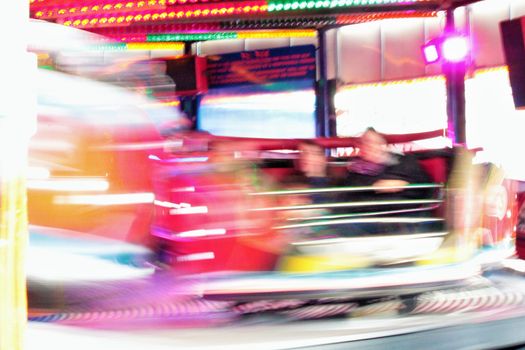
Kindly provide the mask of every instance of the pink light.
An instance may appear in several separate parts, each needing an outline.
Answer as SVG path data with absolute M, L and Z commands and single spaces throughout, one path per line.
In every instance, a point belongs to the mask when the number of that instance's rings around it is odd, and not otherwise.
M 460 36 L 450 37 L 445 39 L 442 45 L 442 52 L 443 56 L 447 61 L 454 62 L 459 62 L 465 60 L 469 52 L 469 45 L 466 37 Z

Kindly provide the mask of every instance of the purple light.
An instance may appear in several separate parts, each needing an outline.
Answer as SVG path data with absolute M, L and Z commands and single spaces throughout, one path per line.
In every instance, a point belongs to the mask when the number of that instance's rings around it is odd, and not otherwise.
M 457 34 L 439 37 L 431 40 L 422 47 L 425 61 L 428 64 L 440 61 L 444 61 L 456 63 L 466 60 L 470 51 L 470 49 L 467 37 Z
M 469 45 L 466 37 L 460 36 L 447 37 L 442 44 L 442 53 L 445 60 L 452 62 L 459 62 L 465 60 L 469 52 Z
M 430 43 L 423 47 L 424 57 L 427 64 L 433 63 L 438 61 L 440 57 L 439 58 L 439 54 L 438 49 L 436 45 L 432 43 Z

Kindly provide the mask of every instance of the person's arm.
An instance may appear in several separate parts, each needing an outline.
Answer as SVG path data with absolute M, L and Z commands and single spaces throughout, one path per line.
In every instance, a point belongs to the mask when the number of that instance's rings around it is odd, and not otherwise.
M 399 192 L 404 189 L 399 186 L 405 186 L 412 183 L 429 183 L 430 181 L 429 177 L 421 167 L 415 157 L 408 155 L 400 156 L 398 158 L 399 163 L 388 168 L 383 177 L 383 178 L 375 182 L 374 185 L 379 188 L 376 192 L 387 193 Z

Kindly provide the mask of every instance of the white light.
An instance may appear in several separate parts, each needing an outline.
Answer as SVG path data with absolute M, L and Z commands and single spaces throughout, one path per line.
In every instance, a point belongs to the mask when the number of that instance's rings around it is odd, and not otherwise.
M 467 38 L 459 36 L 455 37 L 452 37 L 445 39 L 442 45 L 442 53 L 444 58 L 449 61 L 454 62 L 459 62 L 463 60 L 467 57 L 469 50 L 469 46 Z
M 192 261 L 207 260 L 211 260 L 215 258 L 215 256 L 213 252 L 202 252 L 204 253 L 199 253 L 184 255 L 177 257 L 177 261 Z
M 54 199 L 54 204 L 92 205 L 121 205 L 138 204 L 153 203 L 154 197 L 153 193 L 129 193 L 125 194 L 111 194 L 89 195 L 56 196 Z
M 202 229 L 187 231 L 176 234 L 174 235 L 177 237 L 183 238 L 202 237 L 221 235 L 225 235 L 226 234 L 226 230 L 222 228 L 218 229 Z
M 172 209 L 169 211 L 170 215 L 180 215 L 193 214 L 197 214 L 208 213 L 208 207 L 206 206 L 199 206 L 195 207 L 188 207 L 184 208 Z
M 43 167 L 29 166 L 27 169 L 27 178 L 30 179 L 39 179 L 39 180 L 43 179 L 47 179 L 50 177 L 50 173 L 49 169 Z
M 28 179 L 27 184 L 27 188 L 31 189 L 53 191 L 105 191 L 109 189 L 109 185 L 108 181 L 104 179 L 82 178 L 53 178 L 51 179 L 45 179 L 41 180 L 35 179 Z
M 427 63 L 431 63 L 436 62 L 439 58 L 438 50 L 437 49 L 436 45 L 429 45 L 425 47 L 424 46 L 424 51 L 425 59 Z

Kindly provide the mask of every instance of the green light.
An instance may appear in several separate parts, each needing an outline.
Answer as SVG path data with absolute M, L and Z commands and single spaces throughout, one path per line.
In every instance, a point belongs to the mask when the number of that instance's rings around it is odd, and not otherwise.
M 330 7 L 331 2 L 329 1 L 331 0 L 325 0 L 323 3 L 323 7 L 327 8 Z
M 268 11 L 271 12 L 275 10 L 275 5 L 272 3 L 268 5 Z
M 333 8 L 338 6 L 338 1 L 336 0 L 334 0 L 330 2 L 330 7 Z
M 316 1 L 315 4 L 315 8 L 321 8 L 323 5 L 324 1 Z
M 292 9 L 295 10 L 299 8 L 299 3 L 297 2 L 293 2 L 292 5 Z
M 302 1 L 299 5 L 300 9 L 305 9 L 307 7 L 307 3 L 303 1 L 303 3 Z
M 290 10 L 291 6 L 291 5 L 290 3 L 286 3 L 283 8 L 285 11 L 288 10 Z
M 281 11 L 283 8 L 283 4 L 279 3 L 281 4 L 276 5 L 276 11 Z
M 311 9 L 312 8 L 315 6 L 315 2 L 313 1 L 309 1 L 307 4 L 307 8 Z
M 146 40 L 148 42 L 159 42 L 182 41 L 196 41 L 211 40 L 232 39 L 237 38 L 237 33 L 233 32 L 224 32 L 220 33 L 210 33 L 188 34 L 176 34 L 178 33 L 170 34 L 163 34 L 147 35 Z

